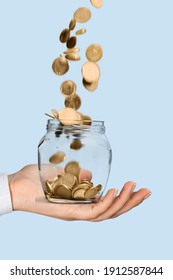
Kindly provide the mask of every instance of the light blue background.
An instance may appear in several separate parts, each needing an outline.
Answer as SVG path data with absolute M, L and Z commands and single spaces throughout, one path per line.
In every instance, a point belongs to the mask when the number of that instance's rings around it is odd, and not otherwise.
M 0 108 L 1 139 L 0 152 L 0 170 L 10 173 L 15 172 L 25 165 L 37 162 L 37 144 L 45 132 L 45 127 L 47 119 L 44 114 L 54 108 L 60 109 L 63 104 L 63 98 L 59 92 L 59 87 L 64 78 L 59 78 L 54 75 L 51 69 L 52 62 L 65 48 L 59 44 L 58 37 L 61 30 L 67 26 L 76 8 L 83 6 L 90 6 L 93 16 L 91 21 L 78 28 L 87 27 L 88 33 L 79 39 L 79 45 L 83 51 L 90 43 L 100 43 L 104 50 L 104 57 L 100 63 L 101 73 L 99 88 L 96 93 L 88 93 L 78 82 L 78 92 L 81 96 L 83 101 L 81 111 L 90 115 L 95 119 L 104 120 L 107 130 L 107 134 L 113 150 L 113 162 L 108 187 L 116 187 L 120 189 L 125 181 L 134 180 L 137 184 L 137 188 L 144 187 L 151 188 L 153 195 L 136 209 L 114 220 L 110 220 L 100 223 L 76 222 L 66 222 L 34 214 L 17 212 L 4 216 L 0 218 L 0 259 L 173 259 L 173 244 L 172 240 L 173 232 L 172 222 L 173 204 L 173 186 L 172 182 L 173 172 L 173 135 L 172 130 L 173 108 L 173 41 L 172 37 L 173 19 L 172 15 L 173 7 L 173 2 L 166 0 L 126 0 L 122 1 L 105 0 L 103 9 L 96 9 L 91 6 L 90 1 L 26 0 L 0 0 L 0 93 L 1 97 Z M 79 80 L 81 61 L 73 64 L 66 78 Z M 82 61 L 85 61 L 83 52 Z

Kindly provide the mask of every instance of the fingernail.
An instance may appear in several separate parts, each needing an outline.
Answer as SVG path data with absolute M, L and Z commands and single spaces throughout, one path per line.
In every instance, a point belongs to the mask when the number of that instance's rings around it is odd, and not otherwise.
M 113 192 L 113 197 L 116 197 L 118 192 L 118 190 L 116 188 Z
M 144 198 L 144 200 L 148 198 L 152 193 L 153 192 L 149 192 Z

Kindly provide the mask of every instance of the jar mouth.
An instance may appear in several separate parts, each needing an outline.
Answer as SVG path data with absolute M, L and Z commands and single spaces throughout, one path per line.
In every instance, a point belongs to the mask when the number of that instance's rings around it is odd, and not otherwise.
M 96 120 L 81 120 L 83 121 L 72 119 L 73 120 L 59 119 L 60 120 L 54 119 L 48 119 L 47 124 L 48 122 L 48 126 L 60 125 L 65 126 L 88 126 L 95 127 L 95 126 L 97 127 L 104 126 L 104 121 Z

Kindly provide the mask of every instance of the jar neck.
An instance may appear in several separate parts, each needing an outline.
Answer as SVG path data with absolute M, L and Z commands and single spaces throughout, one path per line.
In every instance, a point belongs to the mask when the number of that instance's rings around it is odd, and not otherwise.
M 104 121 L 92 121 L 92 124 L 90 125 L 62 125 L 59 120 L 51 119 L 50 118 L 47 122 L 47 132 L 54 131 L 63 131 L 67 133 L 70 132 L 81 132 L 81 133 L 85 132 L 102 133 L 103 133 L 104 135 L 105 131 Z

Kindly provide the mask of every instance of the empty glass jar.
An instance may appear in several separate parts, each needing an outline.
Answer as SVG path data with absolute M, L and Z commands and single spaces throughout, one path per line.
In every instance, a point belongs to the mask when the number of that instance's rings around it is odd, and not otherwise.
M 107 183 L 110 171 L 112 154 L 110 145 L 105 134 L 105 127 L 103 121 L 93 121 L 91 125 L 63 125 L 57 120 L 51 119 L 53 120 L 48 120 L 47 127 L 47 132 L 40 142 L 38 148 L 38 164 L 41 183 L 46 197 L 50 202 L 59 203 L 89 203 L 96 202 L 103 193 Z

